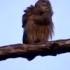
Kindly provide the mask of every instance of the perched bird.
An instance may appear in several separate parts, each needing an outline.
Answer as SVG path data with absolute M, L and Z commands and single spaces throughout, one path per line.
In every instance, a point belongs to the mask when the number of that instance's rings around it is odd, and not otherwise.
M 23 43 L 28 44 L 37 44 L 46 43 L 50 37 L 51 39 L 54 31 L 53 30 L 53 24 L 52 19 L 53 11 L 50 3 L 49 0 L 38 0 L 33 7 L 33 5 L 32 5 L 25 10 L 24 12 L 25 12 L 22 17 L 22 26 L 24 29 L 23 39 Z

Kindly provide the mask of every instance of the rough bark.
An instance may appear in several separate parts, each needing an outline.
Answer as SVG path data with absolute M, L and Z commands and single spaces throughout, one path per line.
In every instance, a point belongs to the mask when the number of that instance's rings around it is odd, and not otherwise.
M 14 44 L 5 46 L 1 46 L 0 49 L 0 60 L 4 60 L 9 58 L 13 58 L 20 57 L 27 58 L 28 60 L 32 60 L 33 59 L 37 56 L 40 55 L 41 56 L 45 56 L 49 55 L 56 56 L 58 54 L 67 53 L 65 52 L 70 52 L 70 39 L 66 39 L 64 40 L 59 40 L 46 42 L 46 44 L 37 44 L 31 45 L 33 44 Z

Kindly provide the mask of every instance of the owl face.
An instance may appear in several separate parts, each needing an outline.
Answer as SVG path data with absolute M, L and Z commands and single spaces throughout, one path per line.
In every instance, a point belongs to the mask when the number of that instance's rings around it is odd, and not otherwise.
M 48 15 L 49 13 L 51 17 L 53 13 L 51 5 L 49 1 L 47 0 L 39 0 L 35 5 L 39 10 L 41 13 L 46 13 L 46 11 Z

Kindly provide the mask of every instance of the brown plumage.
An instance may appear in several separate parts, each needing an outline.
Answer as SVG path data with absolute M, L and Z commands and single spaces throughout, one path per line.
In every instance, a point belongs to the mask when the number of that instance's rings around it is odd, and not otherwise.
M 24 28 L 23 43 L 32 44 L 46 43 L 50 37 L 51 38 L 52 38 L 53 30 L 53 26 L 52 17 L 53 13 L 51 5 L 49 1 L 47 0 L 41 0 L 37 1 L 37 2 L 34 7 L 33 5 L 32 7 L 32 5 L 25 10 L 25 13 L 22 17 L 22 24 L 23 22 L 22 27 Z

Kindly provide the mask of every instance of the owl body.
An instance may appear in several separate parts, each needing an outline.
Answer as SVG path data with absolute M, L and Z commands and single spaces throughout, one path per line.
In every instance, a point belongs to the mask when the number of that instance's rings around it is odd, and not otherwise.
M 23 23 L 22 27 L 24 28 L 23 41 L 23 43 L 29 44 L 33 44 L 46 43 L 50 37 L 51 38 L 52 38 L 53 30 L 52 14 L 52 9 L 50 3 L 49 5 L 50 2 L 46 0 L 40 0 L 34 5 L 36 6 L 31 6 L 27 8 L 28 9 L 24 11 L 27 13 L 24 14 L 22 19 Z M 46 1 L 48 2 L 45 2 Z

